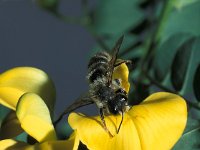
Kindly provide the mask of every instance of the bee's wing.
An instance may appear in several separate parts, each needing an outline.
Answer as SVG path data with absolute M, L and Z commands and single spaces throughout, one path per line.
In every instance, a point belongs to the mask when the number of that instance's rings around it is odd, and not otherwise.
M 93 102 L 94 104 L 94 102 L 91 97 L 90 97 L 88 93 L 83 95 L 82 95 L 76 99 L 73 103 L 66 108 L 65 113 L 66 114 L 71 112 L 81 107 L 92 104 Z
M 87 94 L 82 95 L 75 100 L 72 104 L 68 106 L 65 110 L 54 123 L 55 127 L 56 125 L 64 116 L 65 115 L 81 107 L 88 105 L 95 103 L 94 102 L 92 98 L 93 97 L 90 97 L 89 93 L 85 93 Z
M 112 50 L 112 54 L 111 52 L 112 57 L 109 63 L 109 71 L 108 84 L 110 85 L 112 81 L 112 76 L 115 65 L 115 61 L 116 62 L 119 51 L 120 48 L 123 40 L 124 36 L 121 36 L 117 42 L 116 43 L 113 49 Z

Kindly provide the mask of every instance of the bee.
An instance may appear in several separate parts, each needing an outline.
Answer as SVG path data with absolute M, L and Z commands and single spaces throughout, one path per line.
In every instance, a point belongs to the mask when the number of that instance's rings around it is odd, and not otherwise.
M 114 115 L 121 114 L 122 118 L 116 133 L 119 133 L 121 125 L 123 121 L 124 112 L 126 112 L 130 107 L 128 104 L 128 95 L 124 89 L 121 85 L 121 79 L 112 79 L 113 72 L 115 68 L 123 63 L 130 63 L 130 61 L 128 60 L 123 60 L 117 61 L 117 57 L 123 40 L 123 35 L 116 43 L 113 49 L 111 54 L 107 53 L 106 51 L 102 51 L 97 53 L 89 60 L 88 67 L 88 71 L 87 78 L 89 82 L 89 89 L 88 93 L 83 96 L 79 97 L 75 102 L 66 109 L 54 124 L 57 124 L 62 118 L 65 114 L 69 113 L 74 110 L 83 106 L 95 103 L 99 109 L 100 119 L 101 117 L 102 125 L 107 133 L 111 136 L 112 136 L 106 125 L 104 118 L 105 115 L 113 114 Z

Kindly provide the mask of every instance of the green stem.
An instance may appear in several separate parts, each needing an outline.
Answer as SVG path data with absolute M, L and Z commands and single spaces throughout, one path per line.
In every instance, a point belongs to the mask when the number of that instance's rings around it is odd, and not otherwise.
M 163 29 L 164 25 L 163 20 L 164 22 L 167 18 L 169 12 L 170 12 L 171 0 L 165 0 L 163 6 L 163 8 L 158 19 L 156 26 L 152 34 L 151 38 L 146 41 L 145 45 L 144 45 L 146 50 L 144 55 L 142 56 L 140 61 L 138 65 L 139 73 L 138 82 L 140 83 L 143 79 L 145 76 L 144 77 L 143 72 L 146 72 L 147 69 L 145 65 L 147 65 L 144 63 L 147 63 L 152 56 L 155 50 L 155 47 L 158 42 L 158 38 L 162 29 Z
M 143 71 L 143 73 L 148 80 L 153 84 L 157 86 L 159 88 L 167 92 L 178 94 L 177 92 L 170 89 L 164 86 L 157 81 L 152 78 L 147 72 Z
M 63 21 L 66 23 L 71 24 L 81 25 L 84 24 L 84 20 L 80 17 L 73 17 L 60 14 L 62 13 L 56 12 L 52 14 L 54 15 L 54 16 Z
M 172 6 L 172 4 L 174 0 L 165 0 L 163 9 L 162 10 L 161 14 L 159 18 L 159 22 L 158 23 L 159 25 L 156 31 L 155 38 L 154 36 L 154 41 L 155 43 L 159 42 L 161 34 L 161 33 L 165 27 L 166 23 L 168 20 L 170 13 L 172 9 L 173 4 Z
M 147 62 L 148 59 L 151 58 L 151 57 L 155 51 L 155 47 L 159 41 L 160 40 L 160 36 L 161 32 L 163 29 L 167 19 L 172 6 L 171 3 L 172 0 L 165 0 L 163 6 L 163 8 L 158 19 L 157 24 L 153 33 L 149 41 L 147 41 L 147 45 L 146 52 L 141 61 L 141 67 L 144 68 L 145 62 Z
M 84 15 L 85 16 L 89 16 L 89 9 L 88 4 L 88 0 L 81 0 L 82 11 Z

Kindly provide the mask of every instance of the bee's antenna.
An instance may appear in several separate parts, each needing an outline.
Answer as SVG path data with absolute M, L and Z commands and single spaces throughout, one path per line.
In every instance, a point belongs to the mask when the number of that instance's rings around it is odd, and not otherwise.
M 124 115 L 123 111 L 122 110 L 121 116 L 122 116 L 120 124 L 117 130 L 117 135 L 119 132 L 123 121 Z

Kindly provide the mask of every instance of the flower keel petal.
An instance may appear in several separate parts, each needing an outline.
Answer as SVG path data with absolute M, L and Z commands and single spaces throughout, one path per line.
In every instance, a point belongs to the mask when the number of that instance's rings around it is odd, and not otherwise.
M 46 105 L 42 99 L 37 95 L 33 93 L 25 93 L 20 99 L 18 103 L 16 111 L 17 115 L 18 118 L 21 123 L 21 126 L 24 130 L 38 141 L 41 142 L 49 140 L 56 140 L 56 134 L 52 123 L 51 120 L 49 111 Z

